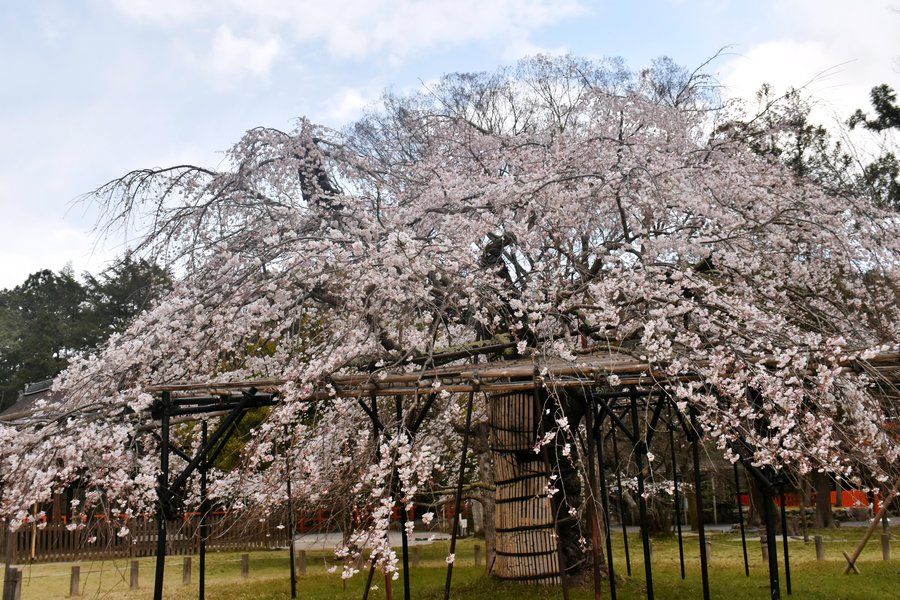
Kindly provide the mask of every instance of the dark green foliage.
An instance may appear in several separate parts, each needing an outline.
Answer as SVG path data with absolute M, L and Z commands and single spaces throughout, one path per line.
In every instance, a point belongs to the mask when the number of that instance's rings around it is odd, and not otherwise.
M 861 124 L 867 129 L 878 132 L 894 129 L 900 129 L 900 107 L 897 103 L 896 93 L 890 86 L 883 84 L 873 88 L 870 93 L 871 102 L 876 114 L 875 119 L 869 119 L 867 114 L 859 108 L 850 119 L 849 124 L 851 128 Z
M 873 119 L 861 110 L 857 110 L 846 123 L 851 129 L 860 125 L 881 137 L 882 152 L 875 158 L 868 160 L 846 149 L 827 128 L 810 120 L 811 104 L 801 91 L 792 89 L 782 96 L 775 97 L 770 86 L 765 85 L 757 94 L 758 108 L 755 115 L 741 115 L 725 124 L 722 130 L 744 138 L 752 149 L 760 155 L 789 167 L 797 176 L 814 180 L 833 194 L 868 198 L 877 206 L 900 210 L 900 163 L 888 137 L 891 132 L 900 129 L 900 111 L 894 91 L 888 85 L 880 85 L 872 89 L 870 96 L 876 114 Z
M 143 260 L 135 261 L 127 258 L 95 277 L 85 273 L 83 284 L 77 280 L 69 268 L 56 273 L 46 269 L 30 275 L 25 282 L 14 288 L 0 291 L 0 411 L 12 404 L 26 384 L 53 377 L 66 367 L 70 358 L 79 353 L 96 348 L 113 333 L 124 330 L 135 316 L 145 309 L 152 300 L 171 287 L 170 279 L 164 270 Z
M 171 289 L 170 277 L 164 269 L 142 259 L 135 261 L 128 256 L 96 277 L 84 273 L 85 286 L 90 307 L 90 316 L 94 326 L 92 330 L 98 337 L 92 346 L 105 340 L 110 334 L 123 331 L 137 315 L 147 308 L 154 301 Z
M 879 157 L 863 167 L 862 182 L 879 205 L 900 210 L 900 162 L 893 151 L 885 150 Z M 869 94 L 876 116 L 871 119 L 861 110 L 857 110 L 847 122 L 851 128 L 861 125 L 866 129 L 881 134 L 895 130 L 900 131 L 900 106 L 897 102 L 896 94 L 890 86 L 883 84 L 873 88 Z

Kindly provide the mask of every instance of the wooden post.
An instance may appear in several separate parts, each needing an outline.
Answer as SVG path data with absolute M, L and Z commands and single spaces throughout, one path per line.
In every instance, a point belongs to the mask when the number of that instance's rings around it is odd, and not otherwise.
M 249 554 L 241 554 L 241 574 L 244 579 L 249 578 Z
M 883 558 L 884 561 L 890 561 L 891 557 L 890 534 L 881 534 L 881 542 Z
M 190 556 L 186 556 L 183 560 L 183 572 L 182 581 L 183 585 L 188 585 L 191 583 L 192 571 L 192 561 Z
M 481 566 L 481 549 L 480 545 L 476 544 L 474 546 L 474 562 L 476 567 Z
M 760 540 L 762 552 L 762 559 L 765 563 L 769 558 L 768 551 L 768 541 L 766 536 L 767 535 L 763 534 L 760 536 Z
M 305 550 L 299 550 L 297 556 L 297 564 L 296 566 L 299 576 L 305 576 L 307 573 L 307 558 Z
M 136 560 L 132 560 L 130 564 L 130 589 L 135 590 L 139 589 L 139 562 Z
M 848 563 L 843 570 L 843 574 L 847 574 L 852 570 L 858 573 L 855 563 L 867 543 L 877 527 L 880 521 L 885 515 L 892 500 L 900 494 L 900 479 L 898 479 L 889 494 L 884 497 L 879 512 L 871 522 L 864 535 L 850 556 L 845 552 L 843 553 Z
M 712 547 L 711 540 L 707 539 L 706 540 L 706 554 L 707 560 L 710 560 L 712 556 Z
M 815 535 L 814 538 L 816 557 L 817 561 L 825 561 L 825 555 L 823 539 L 822 535 Z
M 858 575 L 861 573 L 855 563 L 855 560 L 851 558 L 851 556 L 845 551 L 843 551 L 842 554 L 847 561 L 848 564 L 846 568 L 849 570 L 852 570 L 853 573 Z
M 70 589 L 69 596 L 74 597 L 80 596 L 80 566 L 75 565 L 71 567 L 70 584 Z
M 416 545 L 411 548 L 412 552 L 411 554 L 412 562 L 412 568 L 418 568 L 420 565 L 420 554 L 419 549 Z
M 9 567 L 6 571 L 6 577 L 4 585 L 3 600 L 21 600 L 21 578 L 22 574 L 19 568 L 13 567 Z

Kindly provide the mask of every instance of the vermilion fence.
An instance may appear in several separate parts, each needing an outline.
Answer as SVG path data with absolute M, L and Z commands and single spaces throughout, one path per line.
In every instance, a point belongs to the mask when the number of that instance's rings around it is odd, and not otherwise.
M 137 517 L 127 521 L 124 532 L 122 523 L 98 519 L 78 527 L 61 523 L 28 523 L 12 534 L 11 563 L 95 560 L 156 555 L 157 525 L 154 519 Z M 239 519 L 226 515 L 213 515 L 208 520 L 210 530 L 206 548 L 211 551 L 244 551 L 285 547 L 289 544 L 290 532 L 283 524 L 267 519 Z M 167 555 L 193 554 L 198 551 L 200 540 L 199 518 L 169 521 L 167 539 Z M 0 531 L 0 552 L 7 548 L 7 531 Z
M 863 507 L 869 507 L 870 500 L 867 492 L 856 489 L 842 490 L 839 503 L 838 495 L 836 491 L 830 491 L 830 502 L 833 507 L 842 507 L 846 508 Z M 786 507 L 794 507 L 799 508 L 800 504 L 800 496 L 796 493 L 789 492 L 784 494 Z M 871 507 L 875 513 L 879 510 L 881 497 L 877 493 L 872 500 L 873 506 Z M 739 495 L 742 506 L 750 506 L 750 496 L 746 492 Z M 815 506 L 817 499 L 815 493 L 812 493 L 810 505 Z M 776 505 L 780 506 L 780 498 L 777 496 L 774 498 Z

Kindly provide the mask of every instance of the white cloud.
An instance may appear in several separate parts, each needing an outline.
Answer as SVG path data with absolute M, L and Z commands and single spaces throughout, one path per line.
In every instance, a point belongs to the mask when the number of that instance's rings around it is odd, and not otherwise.
M 249 75 L 259 78 L 267 78 L 274 61 L 281 51 L 281 43 L 277 37 L 270 37 L 261 41 L 235 35 L 228 26 L 223 25 L 218 28 L 215 34 L 210 52 L 205 63 L 220 81 L 226 81 L 238 79 L 245 75 Z
M 166 26 L 193 22 L 207 17 L 218 9 L 217 4 L 222 4 L 214 0 L 109 0 L 113 8 L 128 18 L 136 21 L 147 22 Z
M 900 13 L 881 0 L 871 0 L 851 3 L 838 0 L 796 0 L 777 4 L 772 20 L 777 26 L 766 38 L 748 47 L 734 49 L 738 56 L 725 65 L 722 79 L 731 95 L 748 98 L 764 83 L 772 83 L 780 93 L 791 87 L 804 86 L 820 103 L 820 111 L 844 119 L 854 110 L 868 105 L 868 91 L 879 83 L 898 84 L 899 80 L 895 59 L 900 53 L 896 35 L 900 27 Z
M 554 48 L 548 48 L 534 43 L 526 39 L 512 41 L 507 45 L 502 54 L 502 59 L 510 61 L 515 61 L 524 58 L 534 56 L 539 54 L 548 55 L 561 56 L 566 54 L 570 51 L 566 46 L 561 46 Z
M 60 270 L 70 264 L 78 276 L 85 271 L 99 273 L 112 263 L 113 259 L 122 253 L 123 248 L 111 248 L 110 246 L 98 245 L 91 233 L 74 228 L 55 220 L 20 221 L 15 228 L 4 232 L 4 243 L 0 251 L 0 289 L 11 288 L 24 282 L 27 276 L 42 269 Z
M 377 98 L 377 94 L 368 94 L 358 88 L 343 88 L 324 102 L 325 107 L 319 116 L 322 122 L 335 126 L 339 126 L 349 122 L 360 116 L 366 107 L 370 105 Z
M 455 47 L 474 42 L 498 42 L 502 44 L 527 39 L 528 33 L 579 14 L 584 10 L 578 0 L 346 0 L 327 3 L 317 0 L 206 0 L 191 2 L 176 0 L 109 0 L 114 8 L 127 18 L 164 27 L 175 28 L 197 23 L 211 23 L 220 27 L 216 38 L 223 36 L 221 26 L 227 25 L 229 34 L 235 36 L 232 32 L 279 31 L 286 43 L 322 45 L 333 56 L 340 58 L 362 58 L 375 53 L 381 53 L 396 61 L 417 52 L 438 47 Z

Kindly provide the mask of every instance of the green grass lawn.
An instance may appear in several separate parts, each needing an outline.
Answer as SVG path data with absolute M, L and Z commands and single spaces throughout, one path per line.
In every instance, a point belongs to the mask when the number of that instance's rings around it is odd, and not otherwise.
M 825 537 L 826 561 L 816 562 L 814 544 L 794 539 L 790 544 L 793 600 L 899 600 L 900 592 L 900 544 L 895 543 L 893 561 L 883 561 L 877 532 L 858 561 L 862 575 L 841 575 L 844 562 L 841 551 L 851 551 L 863 530 L 846 528 L 819 532 Z M 140 559 L 140 591 L 129 591 L 129 560 L 124 560 L 23 566 L 23 600 L 54 600 L 68 597 L 70 568 L 75 563 L 81 566 L 82 597 L 133 600 L 152 598 L 154 559 Z M 287 551 L 250 553 L 250 579 L 242 579 L 239 553 L 208 554 L 207 599 L 281 600 L 290 598 Z M 768 574 L 757 538 L 748 541 L 751 577 L 744 576 L 740 536 L 733 533 L 713 533 L 710 572 L 711 597 L 729 600 L 768 599 Z M 484 568 L 474 566 L 474 545 L 480 541 L 468 539 L 458 543 L 452 598 L 466 599 L 526 600 L 563 597 L 559 588 L 501 582 L 484 574 Z M 680 578 L 676 538 L 653 540 L 653 583 L 657 599 L 701 598 L 701 587 L 697 536 L 686 537 L 686 579 Z M 299 599 L 361 598 L 366 575 L 365 571 L 344 583 L 337 574 L 327 574 L 327 565 L 334 564 L 330 552 L 307 552 L 308 573 L 298 581 Z M 442 598 L 448 541 L 420 547 L 421 565 L 411 570 L 412 598 L 427 600 Z M 632 576 L 626 576 L 621 534 L 614 539 L 619 600 L 646 598 L 643 560 L 639 536 L 630 536 Z M 192 585 L 182 585 L 182 557 L 167 558 L 166 598 L 181 600 L 197 598 L 198 559 L 194 555 Z M 592 598 L 592 586 L 588 580 L 572 588 L 572 600 Z M 385 578 L 377 573 L 373 582 L 379 587 L 368 595 L 373 600 L 385 599 Z M 402 598 L 402 579 L 393 582 L 394 598 Z M 608 582 L 604 582 L 604 598 L 609 598 Z M 788 598 L 784 592 L 784 574 L 782 570 L 782 598 Z M 783 550 L 779 538 L 779 560 Z

